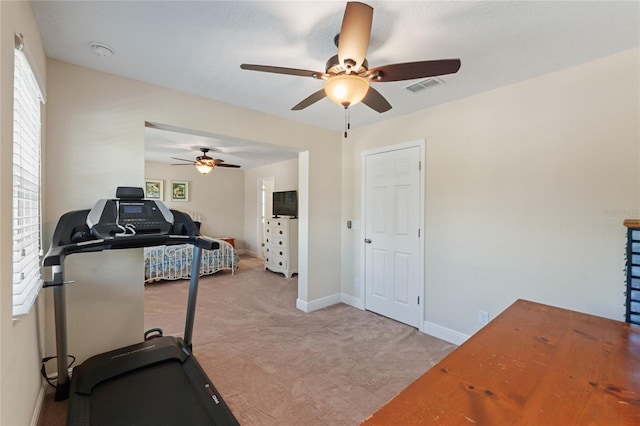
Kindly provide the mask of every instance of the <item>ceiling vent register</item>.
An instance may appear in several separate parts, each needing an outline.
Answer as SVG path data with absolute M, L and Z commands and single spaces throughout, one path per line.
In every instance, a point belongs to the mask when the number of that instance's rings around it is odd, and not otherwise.
M 444 84 L 444 80 L 437 78 L 432 77 L 410 85 L 405 87 L 406 90 L 413 92 L 418 92 L 423 90 L 437 85 Z

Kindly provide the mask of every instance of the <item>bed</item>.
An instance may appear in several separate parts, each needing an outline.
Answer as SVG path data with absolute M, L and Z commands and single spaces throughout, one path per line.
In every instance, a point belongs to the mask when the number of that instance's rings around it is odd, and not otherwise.
M 148 247 L 144 248 L 145 279 L 145 283 L 163 280 L 168 280 L 189 279 L 191 270 L 191 262 L 193 251 L 193 246 L 189 244 L 181 245 L 159 246 Z M 213 250 L 202 250 L 202 257 L 200 271 L 200 276 L 212 274 L 222 270 L 230 270 L 233 274 L 239 265 L 239 257 L 233 246 L 228 242 L 220 239 L 210 238 L 220 244 L 220 248 Z

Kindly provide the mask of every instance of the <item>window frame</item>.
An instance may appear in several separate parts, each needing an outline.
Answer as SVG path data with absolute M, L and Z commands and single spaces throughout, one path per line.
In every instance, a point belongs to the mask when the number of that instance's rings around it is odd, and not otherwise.
M 16 35 L 14 55 L 13 138 L 12 167 L 12 312 L 14 320 L 26 315 L 31 311 L 42 285 L 40 270 L 42 251 L 42 107 L 44 100 L 38 81 L 24 48 L 22 35 Z

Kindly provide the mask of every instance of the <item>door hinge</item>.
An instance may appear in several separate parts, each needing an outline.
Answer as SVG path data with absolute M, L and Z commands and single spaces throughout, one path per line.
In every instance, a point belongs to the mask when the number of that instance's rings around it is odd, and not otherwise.
M 421 161 L 419 161 L 418 164 L 418 170 L 421 171 Z
M 419 227 L 418 232 L 418 238 L 422 237 L 421 236 L 421 230 Z
M 420 302 L 420 296 L 418 296 L 417 299 L 417 303 L 419 306 Z

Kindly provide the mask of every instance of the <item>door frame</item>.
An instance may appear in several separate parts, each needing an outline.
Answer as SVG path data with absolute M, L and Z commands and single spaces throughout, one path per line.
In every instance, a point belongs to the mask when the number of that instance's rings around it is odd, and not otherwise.
M 419 159 L 420 163 L 419 178 L 419 218 L 420 240 L 418 257 L 419 261 L 419 271 L 418 271 L 420 283 L 419 288 L 420 305 L 418 323 L 420 332 L 425 332 L 425 289 L 426 285 L 425 280 L 425 257 L 424 259 L 426 238 L 425 227 L 425 194 L 426 182 L 425 178 L 426 174 L 426 143 L 425 138 L 411 141 L 362 151 L 361 156 L 361 213 L 360 215 L 362 222 L 359 239 L 360 249 L 360 275 L 361 279 L 360 292 L 360 299 L 362 302 L 362 309 L 366 310 L 366 277 L 365 273 L 366 263 L 366 257 L 364 240 L 366 237 L 366 216 L 365 212 L 366 204 L 366 158 L 371 155 L 417 147 L 419 148 Z
M 263 254 L 264 244 L 264 223 L 262 220 L 262 214 L 263 204 L 262 195 L 264 186 L 266 182 L 271 182 L 272 188 L 271 187 L 272 193 L 275 188 L 275 177 L 272 176 L 268 177 L 264 177 L 258 178 L 257 183 L 258 188 L 257 193 L 257 238 L 256 257 L 260 258 L 264 258 L 264 252 Z M 264 217 L 265 221 L 268 217 Z

